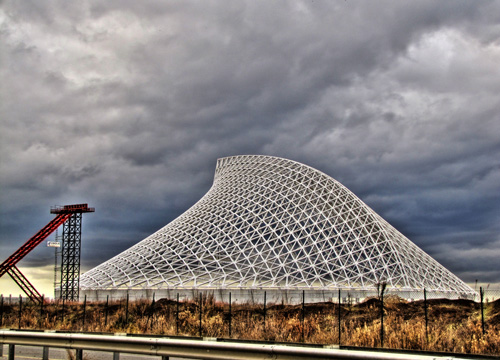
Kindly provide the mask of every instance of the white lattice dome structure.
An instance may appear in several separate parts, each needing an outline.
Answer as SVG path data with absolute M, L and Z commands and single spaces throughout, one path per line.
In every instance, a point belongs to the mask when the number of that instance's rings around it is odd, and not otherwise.
M 383 281 L 389 289 L 420 290 L 447 292 L 465 295 L 475 294 L 472 289 L 395 229 L 339 182 L 327 175 L 308 166 L 287 159 L 265 156 L 236 156 L 218 159 L 213 186 L 196 204 L 169 224 L 127 250 L 81 276 L 81 290 L 144 289 L 308 289 L 374 289 Z

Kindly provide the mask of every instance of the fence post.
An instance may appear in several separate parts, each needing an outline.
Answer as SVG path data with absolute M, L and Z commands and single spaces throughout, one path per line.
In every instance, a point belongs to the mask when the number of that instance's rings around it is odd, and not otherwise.
M 153 297 L 148 316 L 148 319 L 146 325 L 146 329 L 149 322 L 150 319 L 151 321 L 151 325 L 150 329 L 151 331 L 153 330 L 155 315 L 155 293 L 153 293 Z M 170 311 L 169 312 L 170 314 Z
M 108 318 L 108 313 L 109 299 L 109 295 L 108 293 L 105 307 L 105 326 L 107 326 Z
M 62 302 L 62 316 L 61 320 L 63 324 L 64 323 L 65 311 L 65 300 L 63 297 Z
M 484 295 L 484 290 L 481 286 L 480 289 L 480 299 L 481 313 L 482 331 L 483 337 L 485 334 L 485 329 L 484 312 L 484 307 L 483 303 Z
M 338 289 L 338 331 L 339 331 L 338 335 L 338 339 L 339 347 L 341 346 L 341 291 L 342 290 Z
M 302 317 L 301 315 L 302 319 L 301 320 L 302 324 L 302 342 L 306 341 L 305 340 L 305 334 L 304 330 L 305 322 L 305 290 L 303 290 L 302 295 Z
M 199 336 L 202 337 L 202 297 L 203 295 L 200 291 L 199 313 Z
M 176 311 L 176 335 L 178 335 L 179 331 L 179 293 L 177 293 Z
M 44 299 L 44 295 L 42 295 L 42 297 L 40 307 L 40 311 L 39 324 L 40 329 L 41 327 L 42 320 L 43 314 Z
M 264 310 L 263 308 L 264 315 L 263 313 L 264 321 L 264 333 L 266 329 L 266 299 L 267 301 L 266 296 L 266 291 L 264 291 Z
M 380 297 L 380 306 L 381 326 L 380 333 L 381 341 L 381 346 L 383 349 L 384 345 L 384 295 L 385 287 L 383 283 L 382 286 Z
M 427 297 L 427 293 L 425 287 L 424 290 L 424 308 L 425 324 L 425 328 L 426 344 L 426 348 L 428 345 L 428 310 Z
M 129 294 L 127 291 L 126 303 L 126 307 L 125 324 L 129 323 L 128 322 L 129 308 Z
M 22 308 L 22 295 L 20 295 L 19 298 L 19 315 L 18 313 L 19 318 L 18 325 L 18 329 L 21 329 L 21 324 Z
M 232 307 L 231 292 L 229 292 L 229 338 L 231 338 L 232 332 Z
M 82 326 L 82 331 L 85 331 L 86 309 L 86 295 L 85 293 L 83 305 L 83 309 Z

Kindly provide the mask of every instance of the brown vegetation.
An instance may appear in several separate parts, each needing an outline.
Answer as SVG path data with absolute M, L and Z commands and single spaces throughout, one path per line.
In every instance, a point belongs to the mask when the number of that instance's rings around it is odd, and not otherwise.
M 427 336 L 423 301 L 408 302 L 394 296 L 384 300 L 384 347 L 389 348 L 500 355 L 500 300 L 485 305 L 485 333 L 483 336 L 480 305 L 472 301 L 435 299 L 428 301 L 428 317 Z M 84 310 L 83 303 L 70 303 L 46 302 L 42 308 L 38 305 L 24 305 L 19 319 L 19 305 L 4 303 L 1 327 L 32 329 L 52 329 L 78 331 L 144 333 L 162 335 L 200 336 L 200 320 L 199 303 L 191 301 L 180 302 L 178 314 L 176 300 L 161 299 L 153 304 L 147 301 L 130 302 L 127 312 L 126 300 L 110 303 L 106 310 L 106 303 L 87 303 Z M 209 297 L 203 299 L 201 336 L 207 337 L 228 338 L 231 324 L 231 339 L 264 340 L 276 342 L 302 342 L 322 344 L 338 344 L 339 332 L 338 304 L 329 302 L 323 303 L 306 304 L 304 310 L 305 318 L 302 322 L 302 305 L 268 304 L 265 314 L 263 304 L 232 304 L 231 316 L 228 303 L 219 303 Z M 340 311 L 341 345 L 370 347 L 381 347 L 381 323 L 380 300 L 370 299 L 362 303 L 352 305 L 342 304 Z

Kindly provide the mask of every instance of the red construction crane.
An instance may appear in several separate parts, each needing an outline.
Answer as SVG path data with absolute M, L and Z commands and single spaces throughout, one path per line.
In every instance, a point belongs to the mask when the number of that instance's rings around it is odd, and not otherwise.
M 42 297 L 34 287 L 16 266 L 19 261 L 23 259 L 26 255 L 42 242 L 63 223 L 70 218 L 73 214 L 90 212 L 94 212 L 95 208 L 91 208 L 86 204 L 76 204 L 51 208 L 50 212 L 57 215 L 54 219 L 32 237 L 0 265 L 0 278 L 6 273 L 9 273 L 13 280 L 17 283 L 30 299 L 36 302 L 40 302 Z

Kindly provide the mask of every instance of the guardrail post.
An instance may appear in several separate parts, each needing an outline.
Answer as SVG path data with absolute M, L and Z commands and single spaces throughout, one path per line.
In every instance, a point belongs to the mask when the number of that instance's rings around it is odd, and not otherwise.
M 169 356 L 162 356 L 162 360 L 169 360 Z
M 4 343 L 0 344 L 0 357 L 3 357 L 3 344 Z
M 76 360 L 83 360 L 83 349 L 76 349 Z
M 49 347 L 45 346 L 43 347 L 42 356 L 42 360 L 49 360 Z
M 120 353 L 118 352 L 113 352 L 113 360 L 119 360 L 120 358 Z
M 14 360 L 15 358 L 15 345 L 13 344 L 9 344 L 9 347 L 8 360 Z

